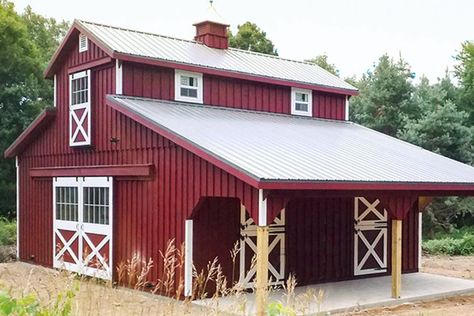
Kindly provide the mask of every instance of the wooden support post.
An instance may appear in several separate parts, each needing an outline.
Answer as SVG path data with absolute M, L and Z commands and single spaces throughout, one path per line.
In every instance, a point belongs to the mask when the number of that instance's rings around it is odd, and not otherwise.
M 268 290 L 268 252 L 269 230 L 268 226 L 257 226 L 257 246 L 256 269 L 256 300 L 257 316 L 261 316 L 266 315 L 267 298 Z
M 400 298 L 401 287 L 402 253 L 402 220 L 393 219 L 392 222 L 392 228 L 391 226 L 392 234 L 392 255 L 391 259 L 392 287 L 392 298 Z

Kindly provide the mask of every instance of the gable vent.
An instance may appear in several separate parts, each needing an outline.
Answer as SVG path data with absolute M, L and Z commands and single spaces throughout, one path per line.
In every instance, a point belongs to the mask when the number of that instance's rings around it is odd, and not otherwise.
M 79 39 L 79 52 L 84 52 L 88 50 L 88 40 L 86 35 L 82 34 L 80 34 Z

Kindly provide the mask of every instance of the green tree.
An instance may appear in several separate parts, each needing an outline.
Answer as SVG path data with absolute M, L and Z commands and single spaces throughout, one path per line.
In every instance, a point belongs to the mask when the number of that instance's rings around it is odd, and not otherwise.
M 58 22 L 52 18 L 47 18 L 33 12 L 31 7 L 27 6 L 24 12 L 21 16 L 26 25 L 29 36 L 39 50 L 40 57 L 43 64 L 44 69 L 55 51 L 59 42 L 65 37 L 70 24 L 64 21 Z
M 425 105 L 427 110 L 422 113 L 420 120 L 409 121 L 405 126 L 403 131 L 399 133 L 400 138 L 431 151 L 456 160 L 466 163 L 471 163 L 473 159 L 472 129 L 464 125 L 468 117 L 467 113 L 458 110 L 455 104 L 451 101 L 447 101 L 443 104 L 433 104 Z
M 459 81 L 461 88 L 460 87 L 459 101 L 458 103 L 460 108 L 469 114 L 469 121 L 471 125 L 474 123 L 474 41 L 467 41 L 462 43 L 460 51 L 455 58 L 458 63 L 455 67 L 455 74 Z
M 452 83 L 448 75 L 443 78 L 439 79 L 437 83 L 430 85 L 428 79 L 422 77 L 412 96 L 412 106 L 418 110 L 417 115 L 410 118 L 398 136 L 403 139 L 429 150 L 462 162 L 473 163 L 473 129 L 468 123 L 468 114 L 458 109 L 454 102 L 457 94 L 457 89 Z M 449 231 L 453 228 L 468 224 L 473 223 L 474 199 L 468 198 L 449 197 L 451 198 L 436 198 L 423 213 L 423 231 L 427 236 L 432 237 L 439 231 Z
M 267 54 L 274 55 L 279 55 L 273 44 L 271 40 L 266 37 L 266 33 L 259 28 L 255 23 L 246 22 L 243 24 L 238 26 L 238 30 L 235 36 L 229 30 L 229 43 L 230 47 Z
M 317 65 L 331 73 L 337 76 L 339 76 L 339 71 L 336 66 L 328 61 L 328 57 L 326 54 L 322 54 L 315 57 L 306 61 Z
M 0 158 L 0 216 L 12 217 L 15 213 L 15 185 L 16 177 L 14 161 L 3 159 L 3 152 L 37 115 L 44 107 L 52 104 L 52 83 L 43 79 L 42 72 L 45 64 L 50 57 L 51 51 L 57 47 L 58 41 L 46 41 L 48 28 L 47 24 L 41 25 L 39 18 L 28 9 L 22 17 L 16 12 L 12 3 L 5 0 L 0 0 L 0 47 L 2 47 L 2 54 L 0 54 L 0 110 Z M 46 45 L 52 45 L 51 49 L 40 45 L 44 39 Z M 53 33 L 50 38 L 54 38 Z
M 360 91 L 360 95 L 351 99 L 351 118 L 355 121 L 363 125 L 393 136 L 403 127 L 404 123 L 410 115 L 413 115 L 414 109 L 410 106 L 411 96 L 414 89 L 412 82 L 413 75 L 408 64 L 402 59 L 395 61 L 387 55 L 383 55 L 374 67 L 373 71 L 368 71 L 356 84 Z

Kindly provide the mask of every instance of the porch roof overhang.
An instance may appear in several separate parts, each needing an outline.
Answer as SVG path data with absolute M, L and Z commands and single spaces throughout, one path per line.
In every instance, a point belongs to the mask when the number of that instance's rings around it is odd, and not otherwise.
M 272 190 L 336 190 L 418 191 L 434 195 L 444 192 L 469 194 L 474 191 L 474 168 L 467 165 L 351 122 L 328 120 L 243 110 L 151 99 L 108 95 L 107 104 L 127 116 L 137 121 L 211 163 L 259 189 Z
M 39 133 L 43 131 L 56 117 L 56 108 L 45 108 L 37 117 L 17 138 L 5 151 L 4 154 L 5 158 L 12 158 L 16 156 L 22 152 L 27 146 L 37 138 Z

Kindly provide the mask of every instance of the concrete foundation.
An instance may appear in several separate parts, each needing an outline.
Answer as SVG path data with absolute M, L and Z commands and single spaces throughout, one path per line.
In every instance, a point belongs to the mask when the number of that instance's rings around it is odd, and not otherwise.
M 402 281 L 401 299 L 391 299 L 391 277 L 387 276 L 314 285 L 298 287 L 295 290 L 295 297 L 290 301 L 298 315 L 313 315 L 319 312 L 349 312 L 372 307 L 396 305 L 408 302 L 437 299 L 452 296 L 474 293 L 474 280 L 461 279 L 424 273 L 403 274 Z M 253 314 L 255 310 L 255 296 L 252 292 L 218 299 L 218 301 L 211 299 L 196 301 L 196 304 L 218 307 L 221 311 L 233 314 L 246 309 L 248 314 Z M 276 290 L 269 293 L 269 302 L 281 302 L 286 306 L 288 301 L 285 290 Z M 319 304 L 318 293 L 322 293 L 322 299 Z

